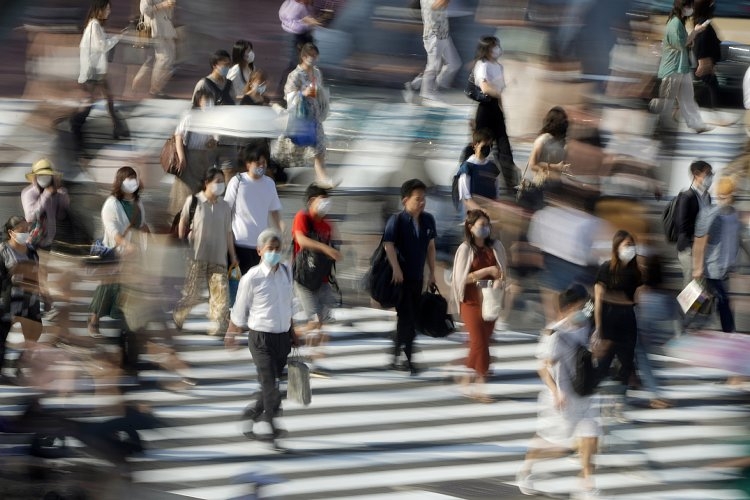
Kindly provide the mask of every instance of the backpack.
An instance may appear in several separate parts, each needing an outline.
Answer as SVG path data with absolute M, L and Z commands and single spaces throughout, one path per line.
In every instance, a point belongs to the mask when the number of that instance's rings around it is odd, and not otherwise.
M 684 192 L 681 192 L 673 198 L 665 209 L 662 215 L 662 222 L 665 236 L 669 242 L 674 243 L 678 241 L 679 232 L 677 224 L 675 219 L 676 217 L 678 204 Z
M 313 250 L 300 248 L 293 260 L 292 267 L 294 281 L 298 283 L 308 290 L 313 292 L 319 290 L 325 279 L 331 276 L 334 261 L 322 252 L 318 252 Z M 328 243 L 322 241 L 319 235 L 315 233 L 311 217 L 307 213 L 307 225 L 306 236 L 322 243 Z
M 459 209 L 459 205 L 461 201 L 459 195 L 459 188 L 458 184 L 461 175 L 465 173 L 471 177 L 471 169 L 469 166 L 468 162 L 463 162 L 459 167 L 456 173 L 453 177 L 451 188 L 451 196 L 454 207 L 457 211 Z
M 587 346 L 579 344 L 575 347 L 573 372 L 569 373 L 572 387 L 575 393 L 581 396 L 587 396 L 594 393 L 598 383 L 594 366 L 592 353 Z M 570 346 L 571 344 L 566 340 L 564 336 L 559 336 L 560 340 Z
M 181 218 L 182 210 L 175 215 L 169 233 L 172 239 L 173 238 L 175 242 L 179 242 L 187 245 L 187 234 L 185 238 L 179 238 L 179 225 Z M 197 196 L 191 194 L 191 200 L 189 208 L 189 213 L 188 217 L 187 226 L 188 230 L 190 229 L 193 221 L 198 201 Z
M 395 307 L 401 299 L 402 288 L 400 284 L 395 284 L 391 282 L 392 278 L 392 269 L 387 257 L 384 247 L 384 234 L 370 258 L 370 266 L 362 280 L 363 287 L 369 294 L 371 298 L 380 304 L 382 308 L 388 308 Z M 395 222 L 395 229 L 396 235 L 398 235 L 399 225 L 399 214 L 391 216 L 396 217 Z M 397 252 L 399 263 L 403 268 L 404 263 L 400 254 Z

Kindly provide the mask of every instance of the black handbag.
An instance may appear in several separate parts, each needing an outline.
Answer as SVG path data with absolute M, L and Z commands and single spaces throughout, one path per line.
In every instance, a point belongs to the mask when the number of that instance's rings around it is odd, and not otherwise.
M 429 289 L 422 294 L 420 298 L 418 314 L 416 318 L 416 329 L 428 336 L 436 338 L 443 338 L 455 331 L 455 326 L 452 318 L 448 311 L 448 305 L 447 301 L 440 293 L 436 284 L 432 284 Z
M 477 102 L 489 102 L 494 98 L 482 92 L 479 86 L 475 83 L 473 71 L 470 71 L 466 86 L 464 90 L 465 95 L 471 99 Z
M 296 255 L 293 262 L 293 276 L 295 281 L 310 291 L 317 291 L 331 274 L 334 261 L 329 257 L 323 253 L 308 249 L 301 249 Z M 322 241 L 320 237 L 313 229 L 312 221 L 308 218 L 308 225 L 306 236 L 317 241 L 327 244 L 327 242 Z

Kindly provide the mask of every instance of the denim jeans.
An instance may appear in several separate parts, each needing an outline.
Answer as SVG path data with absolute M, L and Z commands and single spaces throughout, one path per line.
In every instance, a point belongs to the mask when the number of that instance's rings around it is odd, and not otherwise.
M 735 331 L 735 324 L 733 314 L 730 306 L 728 292 L 728 279 L 706 279 L 708 286 L 715 297 L 717 310 L 719 314 L 722 331 L 729 333 Z

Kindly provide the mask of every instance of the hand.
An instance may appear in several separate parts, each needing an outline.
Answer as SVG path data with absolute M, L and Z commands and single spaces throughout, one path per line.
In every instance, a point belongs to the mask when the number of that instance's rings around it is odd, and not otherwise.
M 307 16 L 302 19 L 303 23 L 309 26 L 317 27 L 321 25 L 320 21 L 319 21 L 315 18 L 311 16 Z
M 398 268 L 394 269 L 392 273 L 392 278 L 391 282 L 395 284 L 401 284 L 404 280 L 403 273 L 399 266 Z
M 698 280 L 700 280 L 703 276 L 703 270 L 701 269 L 694 269 L 692 275 L 693 279 Z
M 236 332 L 226 332 L 224 339 L 224 344 L 226 349 L 235 350 L 239 348 L 238 343 L 236 339 Z
M 450 0 L 436 0 L 434 1 L 432 9 L 435 10 L 443 9 L 447 7 Z
M 179 161 L 177 167 L 177 172 L 181 174 L 186 165 L 186 159 L 184 156 L 180 156 L 182 157 L 179 157 Z
M 295 348 L 299 348 L 300 346 L 300 340 L 296 333 L 296 332 L 294 328 L 290 329 L 290 338 L 291 346 Z
M 553 396 L 555 408 L 559 410 L 561 410 L 565 407 L 566 403 L 566 400 L 563 394 L 562 394 L 558 389 Z
M 436 285 L 436 280 L 435 275 L 431 272 L 430 271 L 428 278 L 428 287 L 431 287 L 432 285 Z
M 697 34 L 702 32 L 705 31 L 708 25 L 708 24 L 703 23 L 695 26 L 693 32 Z
M 340 260 L 342 256 L 340 252 L 336 249 L 332 247 L 328 247 L 325 251 L 325 254 L 330 258 L 335 261 L 339 261 Z
M 310 86 L 306 86 L 302 93 L 303 96 L 308 98 L 312 97 L 312 93 L 314 92 Z
M 51 195 L 56 193 L 57 191 L 57 189 L 55 185 L 53 184 L 48 186 L 43 190 L 46 192 Z

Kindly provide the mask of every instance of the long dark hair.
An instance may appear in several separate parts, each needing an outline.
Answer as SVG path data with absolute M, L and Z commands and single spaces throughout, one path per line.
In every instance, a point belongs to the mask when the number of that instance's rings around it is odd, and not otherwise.
M 84 25 L 84 29 L 92 19 L 97 19 L 102 25 L 106 21 L 101 19 L 99 17 L 104 9 L 110 4 L 110 0 L 92 0 L 90 7 L 88 11 Z
M 499 39 L 494 36 L 489 35 L 480 37 L 479 42 L 477 46 L 475 57 L 475 62 L 482 60 L 487 60 L 491 59 L 492 49 L 500 44 Z
M 565 139 L 566 137 L 569 123 L 567 114 L 563 108 L 559 106 L 555 106 L 548 111 L 543 121 L 542 129 L 541 129 L 540 134 L 548 133 L 557 139 Z
M 491 220 L 488 214 L 484 210 L 478 209 L 468 210 L 464 225 L 464 236 L 465 240 L 470 246 L 475 253 L 479 250 L 474 241 L 473 233 L 471 231 L 472 226 L 481 218 L 485 218 L 489 224 Z M 492 247 L 494 241 L 489 235 L 484 242 L 486 247 Z
M 610 265 L 610 275 L 612 283 L 617 283 L 620 277 L 619 274 L 623 267 L 619 257 L 619 248 L 623 241 L 630 240 L 635 246 L 635 238 L 627 231 L 621 229 L 616 232 L 613 238 L 612 245 Z M 639 271 L 636 259 L 635 258 L 625 265 L 626 268 L 632 268 L 637 273 L 638 281 L 640 281 L 640 271 Z
M 117 170 L 114 182 L 113 182 L 111 194 L 119 200 L 123 199 L 125 194 L 122 190 L 122 182 L 128 178 L 134 177 L 139 180 L 139 188 L 133 194 L 135 200 L 138 201 L 140 197 L 140 193 L 143 187 L 136 170 L 129 166 L 124 166 Z
M 694 5 L 694 0 L 674 0 L 672 9 L 668 17 L 668 21 L 672 19 L 673 17 L 677 17 L 684 25 L 687 18 L 682 13 L 683 8 L 690 7 Z
M 242 39 L 236 41 L 233 47 L 232 52 L 232 64 L 236 64 L 241 66 L 244 59 L 244 55 L 247 50 L 253 50 L 253 46 L 251 42 L 247 40 Z M 251 72 L 254 70 L 254 62 L 247 64 Z
M 699 23 L 703 22 L 714 17 L 715 5 L 714 0 L 695 0 L 693 5 L 694 9 L 693 18 L 694 22 Z

